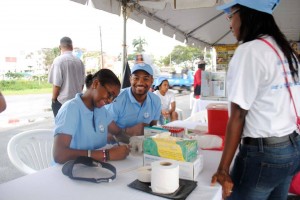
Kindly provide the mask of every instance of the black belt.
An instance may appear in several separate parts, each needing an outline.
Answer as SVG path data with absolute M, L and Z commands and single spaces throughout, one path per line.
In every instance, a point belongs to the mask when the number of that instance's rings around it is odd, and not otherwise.
M 259 141 L 262 140 L 263 145 L 271 145 L 283 143 L 292 141 L 289 139 L 291 138 L 295 138 L 300 135 L 295 131 L 294 132 L 288 135 L 280 137 L 276 137 L 260 138 L 256 138 L 246 137 L 242 139 L 242 143 L 246 145 L 250 145 L 257 146 L 259 145 Z

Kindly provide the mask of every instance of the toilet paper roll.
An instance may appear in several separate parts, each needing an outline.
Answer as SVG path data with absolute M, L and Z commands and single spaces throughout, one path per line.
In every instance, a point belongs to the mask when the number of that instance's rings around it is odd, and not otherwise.
M 143 166 L 145 167 L 138 168 L 138 180 L 145 183 L 150 183 L 151 181 L 151 166 Z
M 179 165 L 176 163 L 168 161 L 156 161 L 151 163 L 151 169 L 152 167 L 151 176 L 151 188 L 153 192 L 163 194 L 167 194 L 175 192 L 178 189 L 179 185 Z

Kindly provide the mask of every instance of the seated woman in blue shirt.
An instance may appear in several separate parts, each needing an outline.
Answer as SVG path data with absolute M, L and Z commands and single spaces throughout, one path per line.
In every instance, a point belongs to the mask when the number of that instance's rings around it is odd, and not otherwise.
M 53 152 L 55 162 L 60 163 L 64 163 L 69 160 L 72 160 L 79 156 L 88 156 L 100 161 L 115 160 L 121 160 L 126 158 L 129 153 L 129 147 L 126 145 L 117 146 L 106 150 L 99 150 L 107 145 L 107 135 L 108 131 L 113 134 L 118 134 L 121 130 L 115 123 L 110 115 L 103 105 L 110 104 L 119 93 L 121 86 L 120 81 L 112 71 L 108 69 L 102 69 L 93 75 L 91 73 L 87 76 L 85 81 L 87 90 L 83 94 L 79 93 L 74 98 L 63 104 L 55 119 L 54 140 L 54 148 Z

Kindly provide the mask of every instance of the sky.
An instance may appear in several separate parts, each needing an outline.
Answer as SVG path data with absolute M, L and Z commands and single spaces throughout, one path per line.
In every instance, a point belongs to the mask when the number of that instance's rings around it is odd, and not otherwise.
M 101 28 L 102 50 L 108 54 L 117 55 L 122 54 L 123 32 L 123 18 L 117 15 L 115 15 L 86 6 L 67 0 L 0 0 L 0 55 L 10 56 L 21 51 L 31 51 L 43 48 L 53 48 L 58 46 L 60 38 L 64 36 L 69 36 L 73 41 L 73 46 L 90 50 L 101 50 L 100 30 Z M 173 39 L 165 36 L 155 31 L 148 28 L 144 25 L 129 19 L 127 23 L 127 39 L 128 53 L 133 53 L 132 40 L 141 37 L 145 39 L 148 45 L 146 47 L 146 53 L 154 55 L 158 57 L 168 55 L 172 50 L 175 45 L 185 45 Z

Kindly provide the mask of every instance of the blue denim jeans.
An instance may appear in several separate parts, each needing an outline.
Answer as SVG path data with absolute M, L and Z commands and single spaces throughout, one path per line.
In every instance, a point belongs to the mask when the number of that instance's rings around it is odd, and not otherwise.
M 240 144 L 239 151 L 237 155 L 231 172 L 231 176 L 234 183 L 234 187 L 231 196 L 226 199 L 233 200 L 286 200 L 290 183 L 293 176 L 296 172 L 300 170 L 300 135 L 294 138 L 290 138 L 290 141 L 264 146 L 261 142 L 256 146 Z

